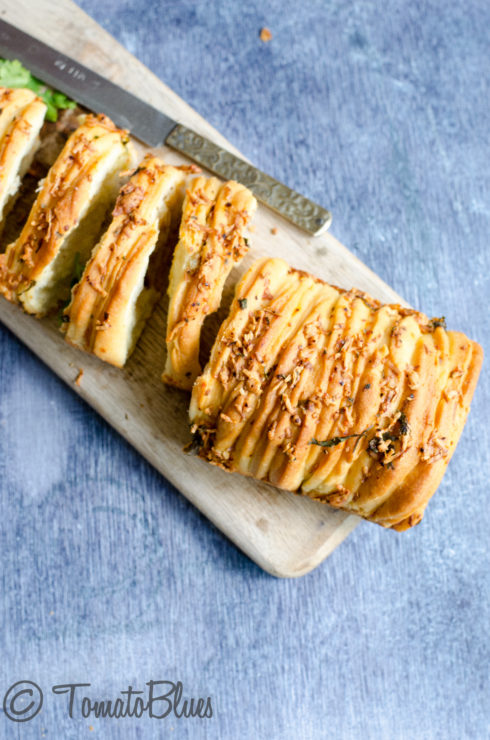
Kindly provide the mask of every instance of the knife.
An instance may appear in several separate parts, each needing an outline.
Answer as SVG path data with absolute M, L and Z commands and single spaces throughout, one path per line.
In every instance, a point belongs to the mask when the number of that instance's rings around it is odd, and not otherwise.
M 150 105 L 74 60 L 0 19 L 0 56 L 18 59 L 37 77 L 47 84 L 59 90 L 96 113 L 106 113 L 118 126 L 129 129 L 134 136 L 148 146 L 155 147 L 164 144 L 183 154 L 222 178 L 238 180 L 252 191 L 261 202 L 308 233 L 317 235 L 328 228 L 331 222 L 330 212 L 213 142 L 174 120 Z

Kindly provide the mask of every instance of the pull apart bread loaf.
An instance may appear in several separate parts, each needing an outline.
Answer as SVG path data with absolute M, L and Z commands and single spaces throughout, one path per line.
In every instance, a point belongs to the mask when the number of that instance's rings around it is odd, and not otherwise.
M 220 328 L 208 365 L 194 385 L 190 409 L 194 445 L 201 457 L 229 471 L 236 471 L 359 515 L 386 527 L 404 530 L 418 523 L 448 464 L 465 423 L 482 360 L 482 348 L 462 334 L 445 330 L 443 320 L 430 320 L 421 313 L 395 305 L 383 305 L 358 290 L 346 292 L 287 265 L 281 259 L 266 259 L 256 262 L 238 284 L 229 315 Z
M 89 115 L 70 137 L 41 186 L 39 193 L 18 239 L 7 247 L 0 263 L 1 292 L 11 300 L 19 300 L 27 312 L 43 316 L 60 301 L 68 299 L 74 263 L 84 264 L 88 258 L 102 224 L 107 209 L 114 200 L 119 184 L 119 171 L 131 165 L 131 150 L 127 132 L 119 129 L 104 115 Z
M 166 165 L 155 156 L 147 155 L 120 192 L 114 210 L 111 224 L 99 243 L 95 248 L 80 280 L 73 289 L 71 303 L 65 311 L 63 327 L 69 342 L 119 367 L 124 365 L 156 303 L 164 291 L 162 266 L 165 261 L 169 238 L 177 235 L 185 189 L 186 175 L 181 169 Z
M 198 177 L 194 179 L 186 194 L 178 243 L 173 258 L 168 293 L 170 297 L 167 328 L 167 361 L 162 379 L 167 383 L 185 390 L 190 390 L 196 377 L 200 373 L 199 354 L 200 336 L 203 323 L 206 317 L 218 309 L 225 282 L 233 266 L 240 262 L 248 248 L 244 231 L 256 208 L 256 201 L 251 192 L 241 184 L 231 181 L 223 184 L 215 178 Z
M 20 187 L 22 179 L 31 165 L 34 155 L 39 145 L 39 134 L 43 124 L 47 107 L 42 100 L 31 91 L 26 89 L 18 89 L 0 88 L 0 224 L 3 224 L 4 219 L 14 202 Z

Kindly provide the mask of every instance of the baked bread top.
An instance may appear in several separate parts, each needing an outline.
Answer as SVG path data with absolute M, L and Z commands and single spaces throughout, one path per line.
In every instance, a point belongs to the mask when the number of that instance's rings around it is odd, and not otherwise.
M 115 365 L 122 367 L 133 349 L 148 317 L 164 289 L 162 276 L 164 256 L 171 234 L 176 235 L 182 207 L 186 175 L 181 169 L 164 164 L 158 157 L 148 154 L 122 188 L 113 211 L 111 224 L 94 250 L 80 280 L 73 288 L 71 302 L 64 312 L 62 327 L 69 342 L 80 348 L 90 352 Z
M 0 87 L 0 226 L 20 186 L 23 175 L 27 172 L 39 142 L 39 133 L 43 124 L 47 107 L 44 102 L 28 89 L 13 89 Z
M 482 348 L 459 332 L 446 331 L 443 321 L 397 305 L 384 305 L 358 290 L 344 291 L 291 267 L 281 259 L 264 259 L 255 263 L 238 284 L 228 318 L 223 323 L 213 347 L 209 363 L 194 384 L 190 409 L 194 445 L 201 457 L 230 471 L 236 471 L 352 512 L 385 526 L 403 530 L 419 523 L 452 455 L 465 421 L 482 362 Z
M 170 275 L 169 290 L 169 305 L 167 325 L 167 357 L 163 381 L 189 391 L 200 370 L 199 357 L 200 335 L 204 319 L 219 308 L 224 284 L 233 266 L 239 263 L 248 249 L 245 229 L 256 209 L 256 200 L 250 191 L 239 183 L 232 181 L 223 184 L 215 178 L 196 177 L 188 189 L 184 203 L 178 243 L 174 255 Z
M 131 164 L 131 151 L 127 132 L 117 128 L 108 117 L 87 115 L 77 130 L 71 135 L 61 153 L 49 171 L 18 239 L 8 247 L 1 261 L 1 290 L 8 299 L 20 301 L 28 312 L 42 315 L 67 296 L 75 254 L 83 264 L 88 257 L 106 210 L 114 196 L 119 171 Z

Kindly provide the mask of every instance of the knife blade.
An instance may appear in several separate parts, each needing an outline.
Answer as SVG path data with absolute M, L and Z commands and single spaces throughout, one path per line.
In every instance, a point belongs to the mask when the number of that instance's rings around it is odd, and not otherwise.
M 183 154 L 222 178 L 238 180 L 252 191 L 257 198 L 267 206 L 308 233 L 317 235 L 328 228 L 331 222 L 331 215 L 329 211 L 213 142 L 174 120 L 139 98 L 62 53 L 6 22 L 0 19 L 0 56 L 18 60 L 46 84 L 59 90 L 94 112 L 107 114 L 118 126 L 129 129 L 132 135 L 152 148 L 164 144 Z

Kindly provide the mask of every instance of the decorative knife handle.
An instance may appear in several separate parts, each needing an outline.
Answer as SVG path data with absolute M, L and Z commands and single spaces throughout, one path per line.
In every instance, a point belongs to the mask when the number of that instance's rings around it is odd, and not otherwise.
M 298 193 L 241 159 L 179 123 L 171 132 L 165 142 L 170 147 L 186 155 L 202 166 L 225 179 L 236 179 L 251 190 L 258 199 L 303 230 L 313 235 L 317 235 L 329 227 L 332 218 L 330 212 L 307 198 Z

